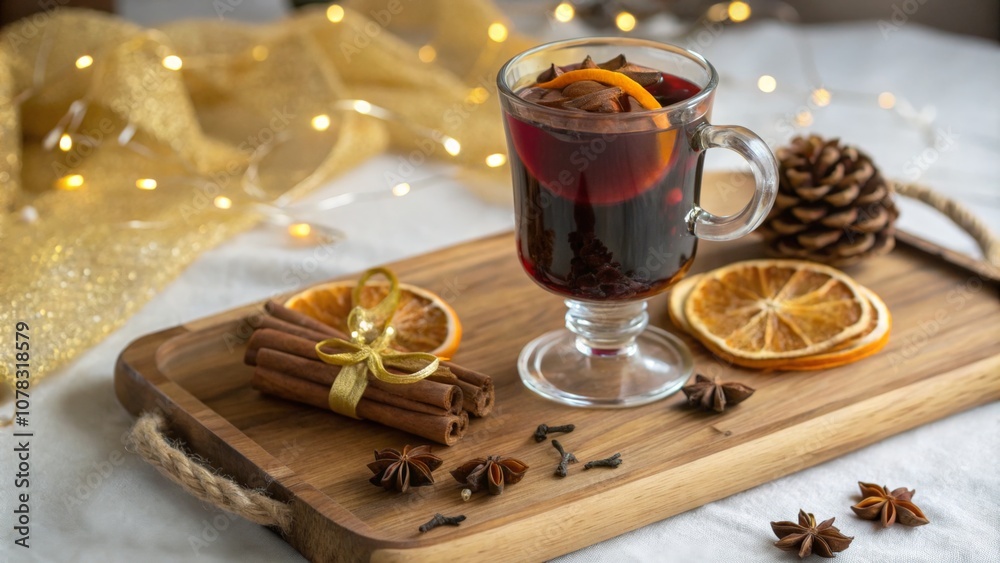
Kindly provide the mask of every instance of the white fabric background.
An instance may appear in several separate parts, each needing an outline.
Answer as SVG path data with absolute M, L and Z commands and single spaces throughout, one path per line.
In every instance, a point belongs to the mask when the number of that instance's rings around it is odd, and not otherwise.
M 31 550 L 13 547 L 10 507 L 14 499 L 9 429 L 5 431 L 2 460 L 4 510 L 0 518 L 0 561 L 297 561 L 301 557 L 271 532 L 243 520 L 232 521 L 180 491 L 123 448 L 120 438 L 133 422 L 116 401 L 111 386 L 115 357 L 128 342 L 141 335 L 287 290 L 281 274 L 311 256 L 310 248 L 292 248 L 280 232 L 262 226 L 206 254 L 115 334 L 33 391 L 32 507 Z M 837 560 L 895 562 L 1000 561 L 1000 405 L 995 403 L 912 430 L 842 457 L 565 556 L 563 561 L 792 561 L 796 558 L 773 548 L 769 520 L 794 519 L 800 505 L 824 518 L 832 516 L 855 543 Z M 910 25 L 885 38 L 874 22 L 801 29 L 815 53 L 826 87 L 875 94 L 886 89 L 937 111 L 934 126 L 950 131 L 956 143 L 923 171 L 919 179 L 971 205 L 1000 232 L 1000 51 L 995 44 L 940 33 Z M 510 210 L 483 203 L 454 182 L 441 180 L 436 186 L 394 201 L 358 204 L 322 217 L 351 236 L 301 282 L 305 284 L 508 229 L 512 220 Z M 698 49 L 717 65 L 723 77 L 714 122 L 743 124 L 778 142 L 775 122 L 804 104 L 809 85 L 797 64 L 792 28 L 774 23 L 758 23 L 727 31 Z M 871 96 L 860 104 L 834 104 L 817 112 L 812 130 L 846 139 L 867 149 L 890 177 L 907 179 L 907 166 L 926 148 L 918 133 L 892 112 L 878 109 Z M 855 518 L 848 507 L 855 501 L 857 479 L 917 489 L 916 500 L 933 523 L 915 530 L 896 525 L 887 531 Z M 125 15 L 146 24 L 181 15 L 213 16 L 209 2 L 147 2 L 127 0 L 121 4 Z M 906 204 L 901 225 L 967 252 L 974 252 L 972 241 L 928 211 Z M 327 186 L 317 197 L 382 185 L 382 170 L 395 160 L 378 157 Z M 278 0 L 244 1 L 233 17 L 261 20 L 281 14 Z M 765 96 L 753 86 L 762 72 L 777 77 L 779 92 Z M 552 37 L 579 33 L 572 27 L 557 31 L 535 28 L 528 31 Z M 392 218 L 379 224 L 384 236 L 372 238 L 376 211 Z M 736 161 L 712 154 L 710 166 L 732 166 Z M 1000 334 L 1000 318 L 981 328 Z M 894 337 L 903 339 L 912 327 L 895 327 Z M 420 171 L 430 176 L 440 169 L 429 165 Z M 210 540 L 195 550 L 191 539 Z

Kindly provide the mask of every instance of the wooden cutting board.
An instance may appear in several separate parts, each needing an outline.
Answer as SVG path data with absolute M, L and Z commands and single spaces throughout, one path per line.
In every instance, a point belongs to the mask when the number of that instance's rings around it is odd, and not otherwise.
M 535 286 L 521 270 L 511 234 L 484 239 L 392 264 L 402 280 L 431 288 L 453 304 L 466 329 L 456 362 L 495 376 L 498 408 L 489 418 L 473 421 L 466 437 L 457 446 L 434 448 L 444 460 L 435 485 L 397 496 L 367 483 L 373 449 L 423 443 L 413 436 L 262 395 L 248 387 L 252 370 L 242 364 L 243 341 L 250 333 L 242 318 L 255 312 L 258 303 L 138 339 L 121 354 L 114 381 L 120 402 L 134 414 L 157 408 L 166 414 L 172 433 L 226 475 L 291 503 L 295 520 L 285 539 L 310 560 L 539 560 L 567 553 L 827 460 L 921 424 L 1000 398 L 1000 302 L 995 285 L 905 248 L 849 271 L 885 299 L 894 317 L 892 340 L 882 353 L 847 367 L 812 373 L 763 373 L 724 365 L 691 341 L 698 372 L 741 381 L 758 389 L 750 400 L 720 415 L 689 411 L 679 394 L 647 406 L 624 410 L 582 410 L 545 401 L 523 387 L 514 368 L 519 350 L 532 338 L 563 323 L 563 301 Z M 524 480 L 495 498 L 480 494 L 465 503 L 448 472 L 467 459 L 491 454 L 513 455 L 531 466 Z M 537 425 L 574 423 L 578 430 L 559 439 L 583 461 L 621 453 L 624 464 L 618 468 L 583 471 L 581 462 L 563 480 L 552 475 L 559 456 L 548 441 L 538 444 L 530 438 Z M 694 272 L 759 255 L 759 241 L 750 239 L 726 244 L 702 243 Z M 465 523 L 419 535 L 416 528 L 436 513 L 467 515 Z M 662 295 L 651 303 L 652 323 L 673 331 Z

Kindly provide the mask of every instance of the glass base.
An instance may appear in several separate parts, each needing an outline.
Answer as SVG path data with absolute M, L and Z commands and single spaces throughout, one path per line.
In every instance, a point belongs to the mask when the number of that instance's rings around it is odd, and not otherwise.
M 549 332 L 530 342 L 521 352 L 518 363 L 520 377 L 527 387 L 547 399 L 572 406 L 602 408 L 624 408 L 647 404 L 666 397 L 679 390 L 689 378 L 693 370 L 693 359 L 688 347 L 675 336 L 659 328 L 644 325 L 644 330 L 625 346 L 615 350 L 589 347 L 581 343 L 578 333 L 565 329 Z

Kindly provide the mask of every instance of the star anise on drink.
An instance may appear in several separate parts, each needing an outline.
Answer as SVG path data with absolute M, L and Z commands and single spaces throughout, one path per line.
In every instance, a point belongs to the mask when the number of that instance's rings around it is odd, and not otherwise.
M 375 452 L 375 461 L 367 465 L 374 474 L 370 481 L 374 485 L 383 487 L 387 490 L 405 492 L 411 487 L 418 487 L 433 484 L 434 480 L 432 474 L 444 461 L 432 454 L 429 446 L 412 447 L 406 444 L 401 452 L 392 448 L 388 448 Z
M 682 388 L 682 392 L 686 395 L 688 405 L 706 410 L 713 410 L 717 412 L 723 412 L 727 406 L 736 405 L 751 396 L 755 390 L 747 385 L 735 382 L 722 382 L 718 376 L 713 379 L 697 374 L 695 378 L 695 382 Z
M 523 477 L 528 467 L 524 462 L 513 458 L 492 455 L 484 458 L 471 459 L 450 473 L 460 483 L 467 485 L 472 492 L 486 490 L 493 495 L 498 495 L 503 492 L 505 485 L 517 484 Z
M 830 558 L 834 557 L 834 553 L 846 550 L 854 538 L 842 534 L 838 528 L 833 525 L 835 518 L 831 518 L 817 525 L 813 514 L 807 513 L 800 509 L 798 516 L 798 524 L 789 521 L 771 522 L 772 529 L 779 539 L 774 545 L 779 548 L 786 551 L 797 551 L 799 557 L 804 558 L 814 553 L 822 557 Z
M 928 524 L 929 521 L 920 509 L 910 500 L 916 491 L 900 487 L 888 493 L 888 488 L 869 483 L 859 482 L 863 499 L 851 508 L 860 518 L 868 520 L 881 520 L 882 526 L 887 527 L 891 526 L 896 522 L 908 526 L 918 526 Z

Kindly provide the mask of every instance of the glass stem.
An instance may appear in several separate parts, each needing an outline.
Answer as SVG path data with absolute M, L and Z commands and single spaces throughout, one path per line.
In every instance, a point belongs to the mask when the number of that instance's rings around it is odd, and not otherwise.
M 600 303 L 566 300 L 565 303 L 568 308 L 565 318 L 567 328 L 576 335 L 576 348 L 585 355 L 602 357 L 628 355 L 636 350 L 635 338 L 644 331 L 648 324 L 647 302 L 642 301 L 623 303 Z

